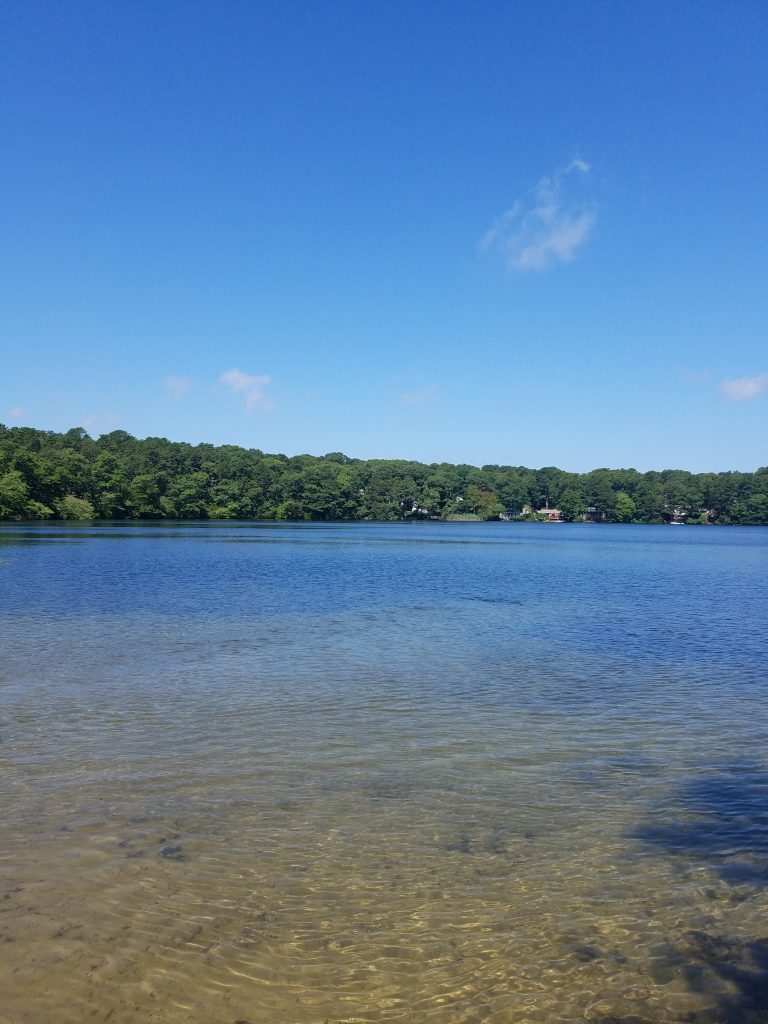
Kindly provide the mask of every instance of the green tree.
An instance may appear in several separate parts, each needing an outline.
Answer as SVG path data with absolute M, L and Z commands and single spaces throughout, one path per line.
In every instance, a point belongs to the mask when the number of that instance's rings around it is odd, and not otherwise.
M 141 473 L 134 477 L 130 482 L 127 500 L 128 507 L 132 516 L 136 518 L 163 518 L 166 514 L 160 500 L 163 494 L 165 481 L 163 477 L 154 473 Z
M 578 492 L 573 489 L 567 489 L 560 497 L 558 501 L 558 506 L 564 519 L 568 521 L 573 521 L 579 519 L 582 515 L 585 508 L 585 504 Z
M 637 514 L 637 507 L 635 502 L 629 495 L 622 491 L 616 494 L 613 517 L 616 521 L 624 523 L 629 523 L 634 521 Z
M 73 495 L 66 495 L 56 503 L 56 511 L 61 519 L 72 520 L 89 520 L 94 518 L 94 508 L 91 502 L 85 499 L 79 498 Z
M 207 510 L 210 500 L 208 485 L 208 475 L 204 472 L 198 471 L 190 473 L 186 473 L 172 480 L 165 495 L 167 504 L 161 501 L 160 507 L 169 509 L 168 515 L 183 519 L 200 519 L 207 518 Z
M 0 477 L 0 518 L 9 519 L 24 518 L 30 497 L 29 490 L 21 473 L 17 470 L 11 470 Z
M 466 489 L 465 504 L 463 511 L 476 514 L 485 519 L 497 518 L 504 509 L 503 505 L 491 491 L 482 489 L 471 483 Z

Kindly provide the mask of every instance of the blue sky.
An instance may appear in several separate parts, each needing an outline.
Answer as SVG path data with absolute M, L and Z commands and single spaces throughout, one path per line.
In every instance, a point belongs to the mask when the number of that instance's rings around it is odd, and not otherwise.
M 2 7 L 0 215 L 0 422 L 60 430 L 82 424 L 94 436 L 114 428 L 194 442 L 233 443 L 268 451 L 537 466 L 751 470 L 768 463 L 768 174 L 768 9 L 763 2 L 367 2 L 6 2 Z

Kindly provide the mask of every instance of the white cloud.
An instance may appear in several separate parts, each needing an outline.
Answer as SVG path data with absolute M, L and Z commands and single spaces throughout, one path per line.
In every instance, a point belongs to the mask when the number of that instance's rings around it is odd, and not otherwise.
M 265 389 L 271 380 L 270 375 L 251 375 L 234 368 L 221 374 L 219 382 L 227 386 L 235 393 L 243 395 L 246 412 L 250 412 L 256 408 L 266 411 L 270 411 L 275 407 L 269 396 L 265 394 Z
M 165 379 L 163 383 L 167 393 L 172 400 L 177 401 L 181 399 L 193 386 L 193 382 L 190 378 L 172 376 Z
M 19 421 L 25 418 L 25 412 L 21 407 L 17 406 L 8 410 L 7 417 L 11 420 Z
M 481 241 L 480 252 L 496 254 L 509 271 L 543 271 L 572 260 L 577 249 L 587 241 L 596 220 L 596 210 L 586 191 L 586 179 L 592 169 L 584 160 L 576 159 L 550 176 L 542 178 L 535 189 L 532 199 L 528 204 L 517 202 L 494 222 Z
M 434 386 L 424 386 L 419 388 L 401 393 L 399 397 L 399 403 L 405 405 L 420 405 L 428 403 L 434 400 L 437 394 L 437 388 Z
M 768 389 L 768 372 L 756 376 L 728 379 L 721 382 L 720 389 L 730 401 L 750 401 Z

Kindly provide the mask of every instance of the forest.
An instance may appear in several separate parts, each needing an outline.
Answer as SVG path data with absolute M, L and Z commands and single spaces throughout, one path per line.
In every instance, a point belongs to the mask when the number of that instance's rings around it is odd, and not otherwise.
M 507 465 L 426 464 L 402 460 L 358 460 L 337 452 L 320 456 L 271 454 L 231 445 L 189 444 L 156 437 L 138 439 L 119 429 L 92 439 L 83 428 L 73 428 L 64 433 L 0 425 L 0 520 L 98 519 L 408 520 L 412 519 L 491 520 L 500 518 L 536 519 L 539 508 L 558 508 L 563 520 L 580 520 L 585 516 L 607 522 L 640 523 L 682 522 L 706 524 L 768 525 L 768 466 L 753 472 L 694 473 L 670 469 L 642 473 L 633 469 L 596 469 L 586 473 L 571 473 L 552 467 L 537 469 Z

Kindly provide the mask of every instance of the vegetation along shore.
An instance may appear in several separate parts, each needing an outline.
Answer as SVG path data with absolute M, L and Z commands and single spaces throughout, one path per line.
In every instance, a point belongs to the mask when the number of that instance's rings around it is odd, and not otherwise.
M 551 467 L 532 469 L 519 466 L 430 464 L 399 460 L 358 460 L 340 454 L 286 456 L 233 446 L 193 445 L 155 437 L 138 439 L 119 429 L 93 440 L 81 427 L 63 433 L 0 425 L 0 519 L 264 519 L 284 520 L 527 519 L 584 520 L 598 522 L 768 525 L 768 466 L 753 472 L 692 473 L 678 469 L 641 473 L 633 469 L 596 469 L 587 473 L 570 473 Z

